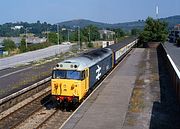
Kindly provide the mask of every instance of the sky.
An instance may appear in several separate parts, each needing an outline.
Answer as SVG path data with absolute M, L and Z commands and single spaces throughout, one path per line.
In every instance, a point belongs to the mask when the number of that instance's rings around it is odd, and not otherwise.
M 0 25 L 9 22 L 20 22 L 20 21 L 33 23 L 39 20 L 42 22 L 47 22 L 53 24 L 60 22 L 77 19 L 86 19 L 98 22 L 111 23 L 118 23 L 134 21 L 139 20 L 145 20 L 149 16 L 155 18 L 156 14 L 156 4 L 159 8 L 159 18 L 161 18 L 176 15 L 180 15 L 180 0 L 0 0 Z

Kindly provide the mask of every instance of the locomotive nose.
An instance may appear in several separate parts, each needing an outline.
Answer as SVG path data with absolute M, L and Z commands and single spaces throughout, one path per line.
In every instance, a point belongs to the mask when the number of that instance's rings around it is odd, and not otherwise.
M 78 94 L 78 89 L 77 89 L 79 84 L 76 84 L 78 83 L 72 80 L 64 80 L 60 82 L 56 81 L 53 81 L 52 84 L 52 94 L 55 95 L 70 96 L 77 96 Z

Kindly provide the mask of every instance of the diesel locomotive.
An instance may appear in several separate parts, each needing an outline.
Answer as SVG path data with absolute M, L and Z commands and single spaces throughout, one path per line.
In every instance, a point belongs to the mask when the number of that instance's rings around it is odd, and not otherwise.
M 138 39 L 135 37 L 130 37 L 119 43 L 114 44 L 105 48 L 102 48 L 90 51 L 91 52 L 83 53 L 82 55 L 65 60 L 57 64 L 54 69 L 52 73 L 51 85 L 52 89 L 51 92 L 53 97 L 60 103 L 66 102 L 70 103 L 74 103 L 81 102 L 83 98 L 88 92 L 88 91 L 94 87 L 94 86 L 103 76 L 105 74 L 117 64 L 137 43 Z

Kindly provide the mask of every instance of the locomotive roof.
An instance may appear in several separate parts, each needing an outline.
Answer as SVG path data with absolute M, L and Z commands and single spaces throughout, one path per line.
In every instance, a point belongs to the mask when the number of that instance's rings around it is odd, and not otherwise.
M 58 66 L 57 68 L 57 65 L 55 69 L 63 69 L 76 70 L 81 71 L 88 67 L 92 66 L 101 60 L 105 58 L 111 54 L 112 54 L 112 53 L 111 49 L 107 48 L 102 48 L 100 49 L 92 50 L 92 51 L 85 53 L 84 53 L 81 55 L 80 56 L 71 58 L 63 61 L 59 63 L 58 62 Z M 78 66 L 76 68 L 74 67 L 70 67 L 74 65 Z M 61 66 L 63 67 L 59 67 L 59 66 Z
M 136 40 L 138 38 L 136 37 L 129 37 L 125 39 L 118 43 L 108 46 L 106 47 L 109 48 L 113 51 L 115 51 L 119 50 L 119 49 L 124 47 L 130 43 Z

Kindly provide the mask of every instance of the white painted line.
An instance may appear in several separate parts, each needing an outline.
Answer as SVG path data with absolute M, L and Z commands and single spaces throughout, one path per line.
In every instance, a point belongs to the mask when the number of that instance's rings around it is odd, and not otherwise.
M 0 76 L 0 79 L 11 75 L 14 74 L 27 70 L 32 68 L 33 67 L 30 67 L 26 68 L 19 70 L 6 74 L 2 76 Z
M 62 129 L 63 127 L 71 118 L 82 106 L 93 94 L 102 84 L 108 77 L 112 74 L 123 61 L 127 58 L 128 54 L 127 52 L 127 54 L 119 63 L 106 77 L 105 78 L 92 92 L 91 93 L 79 106 L 70 116 L 61 126 L 59 129 Z M 128 52 L 131 53 L 131 52 L 132 51 Z
M 168 53 L 167 56 L 175 71 L 179 79 L 180 79 L 180 72 L 172 59 Z

